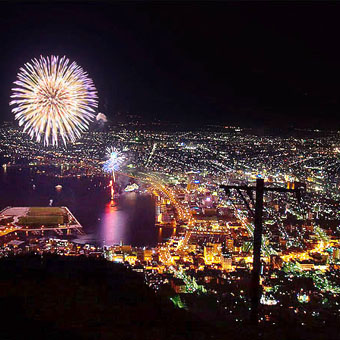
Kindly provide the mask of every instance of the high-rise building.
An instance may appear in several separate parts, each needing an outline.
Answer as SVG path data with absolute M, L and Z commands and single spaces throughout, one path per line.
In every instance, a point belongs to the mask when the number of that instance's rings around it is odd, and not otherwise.
M 231 255 L 226 253 L 222 253 L 220 257 L 221 260 L 222 270 L 227 271 L 231 271 L 232 269 L 232 259 Z
M 211 265 L 213 262 L 214 253 L 214 249 L 213 245 L 209 244 L 209 245 L 204 246 L 204 260 L 206 265 Z

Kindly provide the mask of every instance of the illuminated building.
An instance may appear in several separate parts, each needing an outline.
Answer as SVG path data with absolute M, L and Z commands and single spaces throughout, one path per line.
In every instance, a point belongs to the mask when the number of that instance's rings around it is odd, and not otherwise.
M 287 189 L 294 189 L 295 187 L 295 182 L 287 182 Z
M 213 263 L 214 253 L 214 247 L 211 245 L 206 245 L 208 246 L 204 246 L 204 258 L 205 264 L 210 265 Z
M 144 261 L 151 261 L 152 259 L 153 252 L 152 249 L 145 249 L 144 252 L 144 257 L 143 255 Z
M 133 254 L 125 256 L 125 261 L 126 261 L 131 265 L 135 265 L 135 264 L 137 260 L 137 256 L 136 254 Z
M 216 264 L 221 262 L 221 257 L 220 259 L 221 253 L 221 244 L 214 243 L 216 244 L 208 244 L 205 246 L 204 247 L 204 258 L 205 264 L 210 265 L 214 263 Z
M 220 256 L 221 252 L 221 244 L 217 243 L 215 243 L 214 242 L 213 247 L 214 256 Z
M 231 271 L 232 269 L 232 258 L 230 254 L 221 254 L 221 260 L 222 270 L 227 271 Z
M 198 175 L 194 172 L 190 172 L 189 174 L 188 172 L 187 189 L 189 191 L 194 191 L 198 189 L 200 181 L 196 178 L 196 175 Z
M 156 219 L 158 220 L 159 215 L 161 215 L 161 206 L 158 204 L 156 204 L 155 208 L 156 212 L 155 210 Z
M 122 252 L 118 251 L 112 254 L 112 261 L 115 262 L 122 262 L 120 263 L 124 262 L 124 254 Z
M 121 245 L 120 248 L 123 253 L 130 253 L 132 252 L 132 248 L 131 245 Z
M 334 248 L 333 251 L 333 259 L 336 260 L 340 260 L 340 248 Z
M 301 261 L 303 262 L 300 262 L 300 266 L 302 270 L 309 271 L 314 269 L 314 263 L 310 263 L 305 261 Z
M 232 238 L 228 238 L 227 240 L 226 238 L 226 246 L 227 250 L 231 251 L 231 253 L 234 249 L 234 240 Z

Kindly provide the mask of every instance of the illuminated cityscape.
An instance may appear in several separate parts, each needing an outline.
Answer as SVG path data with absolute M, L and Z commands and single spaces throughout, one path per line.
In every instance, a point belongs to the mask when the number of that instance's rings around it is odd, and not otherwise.
M 235 127 L 221 127 L 217 131 L 173 132 L 136 129 L 134 124 L 112 127 L 106 132 L 89 132 L 81 139 L 65 148 L 47 148 L 35 143 L 11 124 L 4 124 L 0 130 L 4 175 L 28 168 L 31 175 L 52 176 L 59 179 L 102 178 L 104 196 L 108 202 L 112 199 L 109 186 L 110 174 L 106 174 L 102 167 L 107 146 L 114 145 L 125 151 L 127 161 L 117 170 L 115 188 L 118 194 L 111 205 L 119 207 L 120 196 L 145 195 L 153 198 L 155 220 L 153 227 L 158 234 L 156 245 L 146 244 L 142 247 L 116 240 L 116 244 L 106 244 L 99 239 L 90 242 L 73 240 L 80 234 L 85 234 L 82 226 L 70 212 L 69 222 L 46 220 L 46 215 L 60 215 L 54 208 L 30 208 L 16 223 L 14 214 L 23 215 L 21 208 L 10 208 L 1 212 L 2 231 L 2 256 L 32 251 L 38 254 L 52 253 L 68 256 L 83 255 L 101 257 L 116 263 L 121 263 L 144 276 L 145 283 L 157 293 L 169 286 L 172 292 L 167 295 L 176 307 L 194 311 L 208 304 L 221 320 L 243 323 L 248 321 L 250 306 L 249 282 L 253 263 L 253 246 L 254 220 L 244 201 L 235 189 L 228 194 L 219 188 L 221 184 L 253 186 L 259 176 L 265 180 L 265 186 L 291 188 L 300 183 L 305 183 L 300 200 L 293 194 L 266 192 L 264 200 L 263 233 L 260 282 L 261 290 L 259 322 L 271 325 L 282 322 L 282 317 L 303 324 L 314 322 L 336 327 L 340 314 L 340 241 L 339 214 L 339 132 L 293 131 L 290 137 L 258 136 L 252 130 Z M 108 208 L 107 217 L 111 228 L 115 229 L 117 208 Z M 246 197 L 251 208 L 255 202 Z

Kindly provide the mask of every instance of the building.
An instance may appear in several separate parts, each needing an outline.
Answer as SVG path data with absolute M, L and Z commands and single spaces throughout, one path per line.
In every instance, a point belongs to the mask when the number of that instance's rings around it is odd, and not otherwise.
M 217 264 L 221 262 L 220 255 L 221 257 L 221 248 L 222 250 L 221 244 L 217 243 L 212 244 L 210 243 L 204 247 L 204 260 L 206 265 L 210 265 L 214 263 Z
M 213 263 L 214 253 L 214 248 L 212 244 L 204 246 L 204 261 L 206 265 L 211 265 Z
M 143 255 L 144 261 L 151 261 L 152 259 L 153 251 L 150 249 L 145 249 L 143 253 L 144 253 Z
M 230 254 L 221 254 L 221 260 L 222 270 L 227 271 L 231 271 L 232 269 L 232 258 Z
M 333 251 L 333 259 L 336 260 L 340 260 L 340 248 L 334 248 Z
M 230 238 L 231 239 L 226 239 L 226 249 L 231 252 L 233 252 L 234 248 L 234 240 Z
M 314 270 L 314 263 L 311 263 L 307 261 L 302 261 L 298 264 L 300 264 L 301 269 L 306 271 L 313 270 Z

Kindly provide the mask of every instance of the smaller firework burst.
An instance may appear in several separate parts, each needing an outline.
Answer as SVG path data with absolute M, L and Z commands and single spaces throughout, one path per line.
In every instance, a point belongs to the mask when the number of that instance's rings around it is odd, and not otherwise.
M 103 165 L 103 169 L 105 172 L 112 173 L 113 175 L 114 180 L 115 178 L 114 172 L 121 166 L 125 159 L 124 154 L 116 149 L 112 147 L 106 149 L 106 155 L 108 159 L 107 160 Z

